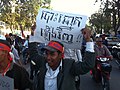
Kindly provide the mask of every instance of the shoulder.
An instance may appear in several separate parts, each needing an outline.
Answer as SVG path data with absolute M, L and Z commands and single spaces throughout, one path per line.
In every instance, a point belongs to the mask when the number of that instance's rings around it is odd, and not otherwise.
M 97 44 L 94 44 L 94 47 L 98 47 Z
M 14 63 L 13 68 L 15 71 L 20 73 L 27 72 L 25 68 L 22 66 L 20 66 Z
M 103 45 L 103 48 L 107 48 L 107 46 L 105 45 Z
M 66 58 L 62 60 L 65 62 L 74 62 L 75 60 L 74 59 Z
M 69 59 L 67 58 L 63 60 L 64 65 L 65 67 L 70 66 L 76 61 L 73 59 Z

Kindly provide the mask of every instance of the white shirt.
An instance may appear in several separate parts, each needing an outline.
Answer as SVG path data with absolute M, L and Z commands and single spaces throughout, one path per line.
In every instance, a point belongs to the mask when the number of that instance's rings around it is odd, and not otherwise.
M 94 42 L 87 42 L 86 45 L 86 51 L 92 52 L 96 52 L 94 50 Z
M 17 49 L 15 49 L 15 48 L 12 44 L 11 49 L 14 56 L 14 60 L 16 61 L 20 60 L 20 57 L 18 53 Z
M 71 58 L 75 60 L 76 61 L 82 61 L 82 57 L 81 52 L 79 49 L 69 49 L 65 48 L 64 58 Z
M 61 65 L 54 71 L 47 65 L 49 64 L 46 64 L 47 70 L 45 77 L 45 82 L 44 80 L 45 86 L 45 90 L 57 90 L 57 76 L 59 72 L 60 66 L 63 66 L 62 65 L 62 60 L 60 64 Z
M 24 47 L 28 48 L 28 44 L 29 42 L 30 41 L 26 40 L 23 45 Z
M 71 58 L 75 60 L 76 61 L 82 61 L 82 57 L 81 52 L 79 49 L 69 49 L 65 48 L 65 52 L 64 55 L 65 57 L 63 58 Z M 86 51 L 93 52 L 94 52 L 94 42 L 86 42 Z

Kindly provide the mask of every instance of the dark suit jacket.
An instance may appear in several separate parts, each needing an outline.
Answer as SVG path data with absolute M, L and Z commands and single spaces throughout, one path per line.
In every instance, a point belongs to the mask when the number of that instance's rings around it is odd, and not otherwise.
M 58 89 L 56 90 L 76 90 L 75 85 L 75 76 L 85 74 L 94 67 L 95 63 L 95 53 L 89 52 L 85 52 L 84 61 L 82 62 L 75 62 L 75 60 L 71 59 L 66 59 L 62 60 L 62 67 L 60 68 L 60 72 L 58 73 L 57 80 L 57 87 Z M 39 59 L 40 65 L 39 63 L 40 67 L 39 72 L 36 77 L 35 82 L 34 90 L 44 90 L 44 82 L 46 71 L 47 71 L 46 66 L 46 62 L 44 57 L 37 54 L 37 52 L 35 55 L 35 47 L 34 50 L 32 50 L 32 53 L 34 53 L 34 55 L 31 55 L 35 57 L 32 59 L 37 59 L 35 60 Z M 32 49 L 33 48 L 34 45 L 32 45 Z
M 6 76 L 10 77 L 14 79 L 14 88 L 20 90 L 24 90 L 28 89 L 28 88 L 32 90 L 32 82 L 30 81 L 28 72 L 25 70 L 26 69 L 22 67 L 17 65 L 18 64 L 12 63 L 11 68 L 8 72 L 7 70 Z

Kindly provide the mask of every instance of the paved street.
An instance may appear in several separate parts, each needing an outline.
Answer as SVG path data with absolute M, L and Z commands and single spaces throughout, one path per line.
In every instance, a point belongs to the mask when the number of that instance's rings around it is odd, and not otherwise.
M 85 75 L 82 75 L 81 78 L 81 85 L 80 86 L 81 90 L 102 90 L 102 89 L 101 85 L 94 82 L 91 77 L 90 73 L 89 73 Z M 119 70 L 117 65 L 114 60 L 113 62 L 112 60 L 111 64 L 113 68 L 112 69 L 110 83 L 110 90 L 120 90 L 120 70 Z M 23 66 L 28 70 L 26 71 L 30 71 L 29 64 Z
M 118 68 L 117 63 L 116 65 L 115 61 L 112 61 L 111 63 L 113 67 L 111 74 L 110 85 L 110 90 L 120 90 L 120 70 Z M 94 82 L 91 77 L 90 73 L 87 73 L 89 74 L 83 75 L 81 77 L 81 90 L 102 90 L 102 89 L 101 85 Z

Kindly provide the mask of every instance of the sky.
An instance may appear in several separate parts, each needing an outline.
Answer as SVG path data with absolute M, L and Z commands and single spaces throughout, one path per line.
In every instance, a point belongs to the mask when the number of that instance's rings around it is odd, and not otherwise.
M 94 12 L 98 11 L 100 3 L 96 3 L 94 6 L 95 0 L 51 0 L 51 6 L 53 10 L 59 11 L 62 12 L 60 11 L 64 12 L 76 14 L 85 15 L 89 17 L 92 15 L 90 14 L 96 13 Z

